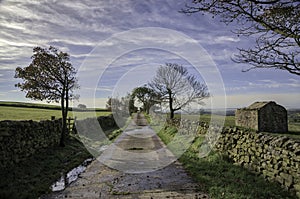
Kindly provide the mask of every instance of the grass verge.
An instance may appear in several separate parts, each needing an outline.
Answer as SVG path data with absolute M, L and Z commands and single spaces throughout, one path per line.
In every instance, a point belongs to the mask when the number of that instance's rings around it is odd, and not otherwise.
M 246 199 L 255 198 L 260 199 L 273 198 L 271 199 L 297 198 L 292 193 L 285 190 L 278 184 L 274 182 L 268 182 L 261 176 L 255 174 L 239 166 L 234 165 L 227 157 L 217 152 L 211 152 L 210 155 L 204 158 L 199 158 L 198 153 L 198 149 L 202 142 L 203 138 L 202 136 L 197 136 L 187 151 L 181 156 L 179 160 L 188 172 L 200 186 L 200 191 L 207 193 L 214 199 Z M 159 132 L 159 136 L 165 144 L 169 143 L 177 132 L 175 127 L 170 126 Z

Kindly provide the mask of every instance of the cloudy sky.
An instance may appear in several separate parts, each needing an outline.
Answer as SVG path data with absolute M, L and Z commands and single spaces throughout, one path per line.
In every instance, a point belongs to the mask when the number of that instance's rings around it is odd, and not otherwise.
M 237 47 L 247 48 L 253 45 L 254 38 L 238 37 L 231 32 L 235 27 L 234 23 L 227 26 L 208 15 L 195 14 L 190 16 L 178 12 L 188 0 L 177 1 L 173 0 L 149 0 L 145 1 L 135 0 L 118 1 L 114 0 L 78 0 L 66 1 L 46 0 L 42 1 L 34 0 L 0 0 L 0 101 L 30 101 L 25 98 L 25 94 L 13 86 L 20 80 L 14 78 L 14 69 L 19 66 L 24 67 L 29 65 L 33 47 L 38 46 L 46 47 L 52 45 L 70 54 L 72 65 L 78 69 L 78 78 L 82 88 L 78 91 L 81 96 L 79 103 L 84 103 L 90 106 L 103 106 L 107 96 L 120 95 L 151 80 L 158 66 L 168 62 L 180 63 L 188 68 L 190 72 L 202 78 L 207 84 L 215 99 L 214 107 L 224 107 L 223 98 L 226 94 L 227 106 L 233 108 L 246 106 L 257 100 L 273 100 L 289 108 L 299 108 L 300 88 L 300 78 L 284 71 L 263 69 L 246 72 L 240 72 L 250 66 L 233 63 L 230 58 L 237 51 Z

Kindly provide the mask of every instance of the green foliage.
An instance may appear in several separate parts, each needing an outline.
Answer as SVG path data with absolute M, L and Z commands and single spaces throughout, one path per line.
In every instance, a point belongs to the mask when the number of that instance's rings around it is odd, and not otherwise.
M 21 89 L 21 90 L 26 92 L 26 97 L 36 100 L 46 100 L 49 102 L 58 102 L 65 99 L 70 99 L 74 98 L 72 91 L 78 87 L 77 80 L 75 76 L 76 72 L 75 69 L 69 61 L 69 55 L 66 53 L 58 51 L 55 47 L 50 46 L 49 49 L 44 49 L 36 46 L 33 50 L 32 63 L 28 66 L 23 68 L 19 67 L 16 68 L 15 78 L 20 78 L 24 81 L 15 85 Z
M 142 87 L 138 87 L 136 88 L 132 91 L 132 95 L 133 101 L 136 97 L 142 104 L 143 102 L 143 110 L 148 114 L 151 107 L 152 106 L 158 103 L 159 103 L 160 95 L 160 94 L 156 92 L 152 89 L 148 87 L 146 85 Z
M 134 105 L 134 101 L 132 97 L 128 92 L 127 95 L 120 98 L 116 96 L 117 97 L 109 97 L 107 102 L 106 103 L 106 107 L 107 109 L 112 111 L 116 117 L 123 118 L 124 116 L 128 116 L 128 112 L 131 114 L 137 111 L 135 106 Z
M 84 104 L 78 104 L 77 108 L 78 107 L 80 109 L 86 109 L 88 107 Z
M 80 88 L 77 83 L 76 74 L 76 70 L 72 65 L 69 60 L 69 54 L 59 51 L 57 48 L 50 46 L 49 49 L 44 49 L 40 47 L 34 47 L 33 52 L 32 61 L 29 66 L 22 68 L 17 66 L 15 73 L 15 78 L 20 78 L 24 81 L 21 83 L 17 83 L 15 86 L 20 88 L 22 91 L 26 92 L 26 98 L 30 98 L 36 100 L 45 100 L 48 102 L 61 102 L 62 120 L 62 129 L 60 143 L 61 146 L 64 146 L 65 135 L 67 131 L 66 121 L 68 114 L 69 104 L 69 100 L 77 98 L 78 96 L 73 95 L 73 90 Z
M 122 129 L 118 129 L 112 132 L 112 133 L 108 135 L 109 140 L 112 141 L 116 139 L 123 131 Z
M 106 103 L 106 109 L 110 111 L 112 110 L 112 97 L 109 97 Z
M 170 127 L 165 127 L 165 129 L 160 131 L 158 134 L 158 135 L 162 140 L 163 142 L 167 144 L 170 143 L 177 132 L 177 128 L 173 126 L 168 126 Z

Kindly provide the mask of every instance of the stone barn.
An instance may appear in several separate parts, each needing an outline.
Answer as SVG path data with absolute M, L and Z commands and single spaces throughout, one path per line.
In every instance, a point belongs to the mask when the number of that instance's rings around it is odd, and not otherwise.
M 279 105 L 272 101 L 267 101 L 269 102 L 256 102 L 245 108 L 237 109 L 235 115 L 235 120 L 236 126 L 248 127 L 249 128 L 257 130 L 261 132 L 288 132 L 288 127 L 287 112 L 285 108 L 283 106 Z

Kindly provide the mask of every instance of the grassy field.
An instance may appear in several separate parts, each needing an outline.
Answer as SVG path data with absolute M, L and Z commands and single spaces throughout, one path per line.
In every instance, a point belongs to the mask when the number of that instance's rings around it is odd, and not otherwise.
M 279 134 L 277 133 L 272 134 L 275 135 L 285 135 L 289 137 L 300 139 L 300 122 L 299 117 L 300 119 L 300 113 L 298 112 L 293 111 L 288 113 L 288 126 L 289 132 Z M 193 120 L 198 120 L 209 124 L 212 116 L 209 114 L 205 114 L 201 115 L 192 115 L 186 115 L 182 116 L 186 119 Z M 235 126 L 235 116 L 227 116 L 225 117 L 224 126 L 233 127 Z M 221 119 L 225 116 L 215 115 L 213 116 L 215 120 Z M 176 118 L 178 118 L 181 116 L 179 115 L 175 115 Z M 298 117 L 295 119 L 296 115 Z
M 51 119 L 52 116 L 55 116 L 55 118 L 61 118 L 61 114 L 60 107 L 52 105 L 35 104 L 29 103 L 4 102 L 0 102 L 0 121 L 3 120 L 35 120 L 33 121 L 47 120 Z M 104 109 L 97 109 L 94 111 L 69 111 L 69 117 L 74 117 L 75 114 L 79 119 L 81 119 L 89 117 L 94 117 L 96 114 L 96 117 L 101 116 L 105 116 L 111 114 L 111 112 L 103 110 Z
M 43 104 L 24 103 L 14 102 L 0 102 L 0 120 L 35 120 L 33 121 L 48 120 L 54 115 L 56 119 L 61 118 L 61 111 L 59 110 L 59 106 Z M 300 139 L 300 120 L 299 122 L 300 113 L 296 111 L 291 111 L 293 112 L 289 112 L 289 132 L 282 134 L 273 134 L 276 135 L 285 135 L 296 139 Z M 94 111 L 88 111 L 90 110 L 84 111 L 76 110 L 70 111 L 68 116 L 74 118 L 75 115 L 78 119 L 82 119 L 90 117 L 106 116 L 112 113 L 103 109 L 97 109 Z M 186 119 L 193 120 L 199 120 L 203 122 L 210 123 L 211 119 L 211 115 L 207 114 L 203 114 L 201 115 L 185 115 L 181 116 Z M 234 116 L 226 116 L 224 122 L 224 126 L 235 126 L 235 120 Z M 214 115 L 214 119 L 218 120 L 223 118 L 225 116 Z M 181 115 L 176 114 L 177 119 Z
M 233 165 L 231 161 L 226 157 L 216 152 L 211 152 L 206 158 L 199 158 L 198 150 L 203 140 L 203 136 L 198 136 L 193 142 L 187 151 L 181 156 L 179 160 L 190 174 L 200 186 L 200 191 L 207 193 L 214 199 L 222 199 L 226 198 L 231 199 L 247 199 L 251 198 L 262 199 L 268 198 L 277 199 L 290 199 L 297 198 L 292 192 L 288 192 L 277 183 L 268 182 L 261 176 L 256 175 L 241 167 Z M 168 127 L 167 129 L 163 130 L 158 134 L 165 143 L 174 142 L 173 138 L 176 133 L 175 127 Z
M 33 108 L 38 108 L 51 109 L 55 109 L 59 110 L 60 108 L 60 106 L 56 105 L 45 104 L 33 103 L 20 102 L 6 101 L 0 101 L 0 106 L 18 107 Z

